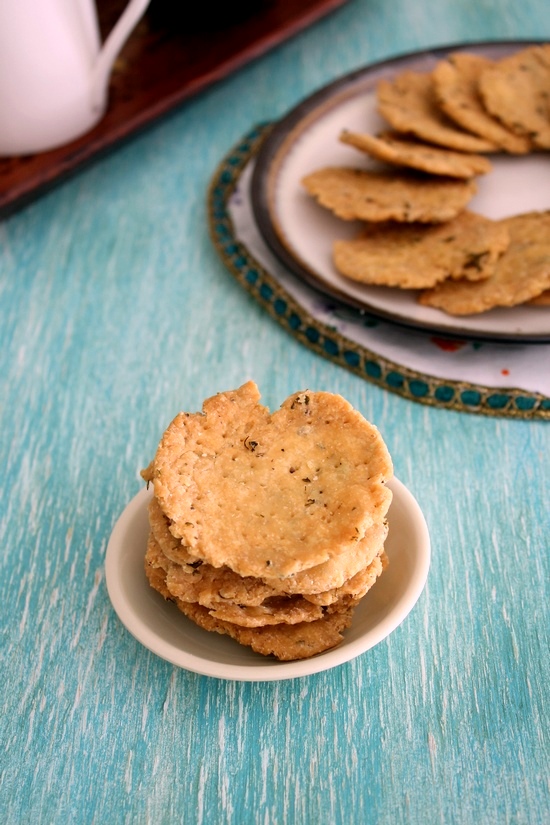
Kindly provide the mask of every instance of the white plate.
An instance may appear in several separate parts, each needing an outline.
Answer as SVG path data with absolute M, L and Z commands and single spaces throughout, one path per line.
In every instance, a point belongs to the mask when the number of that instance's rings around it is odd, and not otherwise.
M 305 192 L 300 180 L 308 173 L 325 166 L 351 166 L 357 168 L 371 168 L 377 165 L 361 152 L 340 142 L 338 137 L 343 128 L 374 134 L 386 126 L 376 112 L 375 88 L 381 78 L 390 78 L 405 70 L 428 72 L 450 52 L 463 50 L 496 59 L 521 48 L 527 44 L 508 43 L 456 47 L 417 54 L 371 66 L 344 77 L 317 92 L 296 107 L 277 123 L 258 154 L 252 185 L 252 199 L 255 218 L 264 240 L 290 270 L 324 293 L 355 307 L 406 326 L 454 335 L 507 341 L 550 341 L 550 309 L 541 307 L 497 308 L 483 314 L 456 318 L 435 309 L 421 306 L 412 291 L 362 285 L 340 276 L 332 262 L 332 244 L 337 239 L 350 238 L 357 234 L 359 224 L 338 219 Z M 529 211 L 550 209 L 550 155 L 542 152 L 525 156 L 494 155 L 490 157 L 494 169 L 489 174 L 478 178 L 478 192 L 467 208 L 495 219 Z
M 430 561 L 430 540 L 425 520 L 416 500 L 395 477 L 389 484 L 394 494 L 389 513 L 389 532 L 385 549 L 390 561 L 389 566 L 356 610 L 352 625 L 344 634 L 344 640 L 338 647 L 310 659 L 293 662 L 283 662 L 257 654 L 228 637 L 208 632 L 198 627 L 150 587 L 144 572 L 144 559 L 149 528 L 147 506 L 153 491 L 143 490 L 129 503 L 114 527 L 106 552 L 106 581 L 111 602 L 121 621 L 137 640 L 160 657 L 178 666 L 200 674 L 228 680 L 269 681 L 295 678 L 323 671 L 345 663 L 373 647 L 390 634 L 406 617 L 418 599 L 425 585 Z

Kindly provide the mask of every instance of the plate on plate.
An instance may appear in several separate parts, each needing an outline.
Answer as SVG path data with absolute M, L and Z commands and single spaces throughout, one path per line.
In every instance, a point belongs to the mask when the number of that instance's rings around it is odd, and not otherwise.
M 205 631 L 194 624 L 171 603 L 164 600 L 149 584 L 144 572 L 144 560 L 149 529 L 147 506 L 153 491 L 144 489 L 133 498 L 119 518 L 109 540 L 106 556 L 106 579 L 109 596 L 115 610 L 123 624 L 140 643 L 163 659 L 195 673 L 227 680 L 256 681 L 272 681 L 301 677 L 330 669 L 353 659 L 378 644 L 402 623 L 417 601 L 425 585 L 430 562 L 430 540 L 427 526 L 417 501 L 403 484 L 394 478 L 388 484 L 394 495 L 388 516 L 389 532 L 385 547 L 389 560 L 388 567 L 357 608 L 351 627 L 344 632 L 344 640 L 338 647 L 309 659 L 292 662 L 283 662 L 257 654 L 228 637 Z
M 362 153 L 338 140 L 341 129 L 375 134 L 386 126 L 376 111 L 375 88 L 380 79 L 389 79 L 405 70 L 427 72 L 451 52 L 466 51 L 497 60 L 532 43 L 501 43 L 454 46 L 410 55 L 363 68 L 332 83 L 301 102 L 276 124 L 262 146 L 256 160 L 251 191 L 254 216 L 263 239 L 288 269 L 324 294 L 348 305 L 407 327 L 460 337 L 529 343 L 550 341 L 550 308 L 531 306 L 493 309 L 480 315 L 453 317 L 433 308 L 420 306 L 413 291 L 363 285 L 344 278 L 336 270 L 332 262 L 332 245 L 335 240 L 350 238 L 357 234 L 360 224 L 341 220 L 319 205 L 302 187 L 300 181 L 306 174 L 325 166 L 349 166 L 357 168 L 372 168 L 375 164 Z M 478 190 L 467 208 L 495 219 L 529 211 L 550 209 L 550 154 L 541 152 L 524 156 L 490 155 L 493 171 L 477 179 Z

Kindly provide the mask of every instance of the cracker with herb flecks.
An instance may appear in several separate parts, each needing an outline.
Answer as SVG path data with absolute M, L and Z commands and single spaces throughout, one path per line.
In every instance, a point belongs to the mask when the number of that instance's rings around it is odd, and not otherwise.
M 365 133 L 358 133 L 343 130 L 340 135 L 340 141 L 365 153 L 371 157 L 389 164 L 405 167 L 433 175 L 465 180 L 490 172 L 492 167 L 490 162 L 487 158 L 477 154 L 463 153 L 426 144 L 412 138 L 407 138 L 392 132 L 386 132 L 376 136 Z
M 532 150 L 531 139 L 521 135 L 517 135 L 488 113 L 479 92 L 479 79 L 482 72 L 493 66 L 493 62 L 482 56 L 463 52 L 459 52 L 450 55 L 447 59 L 439 62 L 431 74 L 437 103 L 447 116 L 464 129 L 490 141 L 506 152 L 514 154 L 524 154 Z
M 505 219 L 499 222 L 508 231 L 510 239 L 509 247 L 497 262 L 492 275 L 483 282 L 473 283 L 462 281 L 445 283 L 421 294 L 419 300 L 421 304 L 440 309 L 452 315 L 462 315 L 477 314 L 495 307 L 510 307 L 530 301 L 550 288 L 550 212 L 534 212 Z
M 156 498 L 152 496 L 148 508 L 148 513 L 149 523 L 152 534 L 162 550 L 172 562 L 182 565 L 187 565 L 193 569 L 203 563 L 198 556 L 191 554 L 188 548 L 182 542 L 174 537 L 170 531 L 169 521 L 162 511 Z
M 190 605 L 178 602 L 178 607 L 199 626 L 207 630 L 230 636 L 241 644 L 250 647 L 256 652 L 265 656 L 272 655 L 283 662 L 309 658 L 335 647 L 343 641 L 342 632 L 350 626 L 353 618 L 354 606 L 345 609 L 341 612 L 333 612 L 316 621 L 299 623 L 295 625 L 279 625 L 256 628 L 246 628 L 214 618 L 203 608 L 197 605 Z
M 167 600 L 174 602 L 180 611 L 200 627 L 208 631 L 230 636 L 240 644 L 251 647 L 254 651 L 266 656 L 272 655 L 281 660 L 285 661 L 308 658 L 332 648 L 342 641 L 342 633 L 351 623 L 357 601 L 352 599 L 348 605 L 338 610 L 331 606 L 321 618 L 312 621 L 289 624 L 266 625 L 259 627 L 246 627 L 215 617 L 208 609 L 197 603 L 186 602 L 172 595 L 165 584 L 166 573 L 160 565 L 155 566 L 146 563 L 145 572 L 151 586 Z
M 337 603 L 343 598 L 361 599 L 374 584 L 388 564 L 388 560 L 383 547 L 367 567 L 361 570 L 342 585 L 342 586 L 326 592 L 315 594 L 304 594 L 304 598 L 312 603 L 325 606 Z
M 185 564 L 173 561 L 164 551 L 163 547 L 151 531 L 148 542 L 147 561 L 150 565 L 163 567 L 169 575 L 172 594 L 186 601 L 194 601 L 208 606 L 225 600 L 247 606 L 259 606 L 267 599 L 280 594 L 260 580 L 252 577 L 241 577 L 226 567 L 216 568 L 201 560 Z M 176 544 L 178 540 L 174 539 L 172 543 Z
M 150 535 L 145 560 L 146 565 L 165 569 L 165 585 L 171 596 L 185 602 L 199 604 L 207 609 L 213 616 L 242 626 L 253 627 L 280 623 L 293 624 L 303 621 L 312 621 L 323 617 L 322 607 L 306 600 L 300 595 L 291 596 L 278 594 L 270 597 L 259 604 L 247 605 L 220 598 L 218 586 L 212 587 L 208 577 L 202 576 L 200 569 L 193 576 L 193 571 L 185 570 L 169 561 L 162 553 L 154 538 Z M 209 570 L 215 571 L 216 567 Z
M 499 223 L 472 212 L 463 212 L 457 218 L 444 224 L 428 226 L 418 225 L 367 226 L 358 238 L 347 241 L 336 241 L 333 250 L 335 266 L 341 274 L 353 280 L 366 284 L 415 289 L 427 288 L 447 279 L 466 278 L 470 280 L 480 280 L 489 277 L 499 257 L 508 246 L 508 234 L 505 228 Z
M 366 568 L 358 573 L 340 587 L 328 592 L 303 595 L 291 595 L 264 587 L 262 592 L 261 580 L 243 579 L 239 583 L 237 574 L 227 569 L 216 569 L 205 563 L 198 568 L 175 564 L 166 557 L 152 534 L 150 534 L 145 559 L 146 567 L 161 568 L 165 573 L 165 585 L 171 596 L 185 602 L 196 603 L 208 609 L 214 617 L 251 627 L 282 623 L 292 624 L 302 621 L 311 621 L 323 617 L 325 607 L 332 606 L 337 610 L 363 597 L 383 571 L 383 547 Z
M 536 147 L 550 149 L 550 44 L 527 48 L 509 57 L 503 59 L 482 72 L 479 82 L 479 90 L 485 106 L 490 113 L 501 121 L 511 130 L 530 139 Z
M 153 462 L 154 494 L 170 523 L 170 530 L 195 555 L 217 568 L 225 565 L 243 576 L 284 578 L 322 563 L 355 547 L 370 527 L 383 521 L 392 497 L 384 482 L 392 476 L 391 458 L 377 428 L 367 422 L 346 400 L 336 394 L 306 391 L 292 395 L 273 415 L 259 403 L 259 391 L 252 381 L 235 391 L 220 393 L 204 402 L 202 413 L 178 415 L 165 431 Z
M 171 596 L 165 585 L 165 572 L 160 568 L 156 568 L 146 565 L 146 573 L 151 586 L 167 599 L 175 602 L 180 611 L 200 627 L 208 631 L 230 636 L 242 645 L 250 647 L 256 652 L 265 656 L 272 655 L 282 661 L 288 661 L 307 658 L 324 652 L 340 644 L 343 639 L 342 633 L 352 622 L 355 604 L 338 612 L 327 613 L 323 618 L 310 622 L 303 622 L 292 625 L 283 624 L 252 628 L 247 628 L 213 617 L 207 609 L 198 604 L 185 602 Z
M 373 525 L 366 531 L 365 536 L 347 551 L 321 564 L 284 578 L 276 577 L 242 577 L 226 566 L 216 568 L 190 555 L 179 539 L 173 536 L 169 529 L 169 524 L 156 499 L 152 498 L 149 509 L 149 517 L 151 532 L 167 561 L 175 564 L 192 575 L 194 580 L 200 582 L 203 590 L 208 587 L 210 598 L 224 599 L 250 606 L 262 604 L 266 599 L 280 594 L 293 595 L 297 594 L 314 595 L 316 603 L 329 604 L 333 601 L 335 592 L 346 588 L 354 577 L 364 571 L 382 551 L 389 527 L 385 521 Z
M 302 183 L 306 189 L 320 204 L 344 220 L 361 220 L 377 222 L 392 220 L 400 222 L 443 222 L 451 219 L 464 209 L 476 192 L 477 187 L 473 181 L 437 179 L 411 173 L 378 172 L 340 167 L 330 167 L 315 171 L 304 178 Z
M 458 151 L 474 153 L 494 152 L 496 147 L 493 142 L 461 130 L 441 111 L 436 99 L 431 74 L 407 71 L 390 80 L 384 79 L 379 82 L 376 91 L 378 111 L 394 129 L 400 132 L 414 135 L 424 141 Z

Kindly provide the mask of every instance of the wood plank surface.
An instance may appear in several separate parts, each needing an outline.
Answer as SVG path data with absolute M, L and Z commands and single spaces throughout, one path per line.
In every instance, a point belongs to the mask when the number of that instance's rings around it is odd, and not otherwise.
M 279 116 L 305 95 L 347 71 L 386 57 L 453 42 L 550 37 L 550 8 L 546 0 L 394 1 L 352 0 L 323 21 L 189 101 L 161 123 L 0 224 L 0 625 L 1 629 L 0 818 L 7 825 L 23 823 L 163 823 L 257 825 L 426 825 L 544 825 L 550 821 L 548 720 L 550 564 L 550 428 L 546 422 L 515 421 L 428 408 L 389 394 L 308 351 L 277 326 L 226 272 L 211 245 L 206 228 L 206 189 L 220 157 L 253 125 Z M 307 678 L 262 684 L 219 681 L 178 669 L 145 650 L 120 624 L 105 590 L 104 558 L 110 532 L 123 507 L 141 487 L 138 471 L 150 461 L 161 433 L 178 410 L 197 410 L 206 396 L 250 379 L 257 381 L 266 404 L 275 409 L 290 392 L 307 387 L 341 393 L 380 428 L 394 460 L 396 474 L 417 497 L 430 527 L 434 556 L 426 590 L 408 619 L 383 643 L 346 665 Z

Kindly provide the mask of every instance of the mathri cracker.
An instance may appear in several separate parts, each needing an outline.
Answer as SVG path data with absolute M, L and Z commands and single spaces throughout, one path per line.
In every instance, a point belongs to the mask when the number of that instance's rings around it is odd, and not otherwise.
M 164 434 L 154 459 L 154 492 L 164 513 L 171 520 L 170 531 L 196 555 L 214 566 L 226 565 L 242 576 L 287 576 L 321 563 L 356 545 L 369 527 L 383 519 L 392 497 L 384 483 L 391 475 L 391 459 L 377 429 L 371 425 L 341 397 L 328 393 L 295 393 L 273 414 L 260 404 L 257 386 L 250 381 L 238 390 L 217 395 L 205 401 L 202 413 L 178 415 Z
M 448 223 L 429 226 L 415 225 L 390 225 L 386 226 L 372 225 L 365 228 L 359 237 L 348 241 L 336 241 L 334 245 L 334 263 L 339 272 L 350 279 L 366 284 L 414 289 L 427 288 L 447 279 L 466 278 L 470 280 L 478 280 L 489 277 L 496 261 L 508 245 L 508 235 L 506 229 L 496 222 L 475 213 L 464 212 Z
M 532 150 L 532 141 L 525 136 L 516 134 L 507 128 L 487 111 L 479 91 L 479 79 L 482 72 L 493 66 L 492 62 L 483 56 L 462 52 L 458 52 L 439 62 L 431 74 L 438 106 L 461 127 L 493 142 L 498 147 L 512 154 L 524 154 Z
M 490 162 L 486 157 L 476 154 L 456 151 L 423 143 L 417 139 L 388 132 L 375 136 L 343 130 L 340 135 L 340 140 L 377 159 L 386 163 L 413 169 L 433 175 L 466 180 L 490 172 L 492 167 Z
M 327 604 L 334 600 L 332 595 L 336 589 L 344 587 L 346 583 L 370 565 L 383 549 L 388 529 L 385 521 L 373 525 L 366 531 L 365 536 L 346 552 L 341 553 L 318 565 L 285 577 L 266 576 L 262 578 L 242 577 L 226 566 L 214 567 L 190 554 L 180 541 L 169 530 L 169 523 L 154 496 L 148 509 L 151 532 L 167 562 L 178 565 L 183 575 L 187 573 L 191 575 L 196 585 L 206 588 L 219 599 L 224 599 L 247 605 L 259 605 L 266 599 L 282 593 L 288 595 L 302 594 L 313 595 L 318 603 Z
M 487 110 L 513 131 L 530 139 L 539 148 L 550 149 L 550 44 L 527 48 L 499 61 L 482 72 L 479 82 L 480 93 Z
M 463 210 L 476 192 L 477 187 L 473 181 L 438 179 L 412 173 L 381 172 L 339 167 L 331 167 L 318 170 L 305 177 L 302 182 L 307 191 L 314 196 L 321 205 L 329 209 L 344 220 L 361 220 L 377 222 L 392 220 L 399 222 L 444 222 L 454 217 Z
M 505 219 L 500 222 L 510 235 L 510 245 L 498 261 L 492 274 L 487 280 L 477 283 L 462 281 L 445 283 L 420 295 L 419 300 L 422 304 L 443 310 L 449 314 L 456 315 L 477 314 L 495 307 L 514 306 L 531 300 L 550 288 L 550 212 L 534 212 Z
M 424 141 L 459 151 L 475 153 L 495 151 L 495 143 L 464 131 L 455 125 L 442 111 L 437 102 L 430 73 L 407 71 L 390 80 L 384 79 L 379 82 L 376 90 L 378 110 L 391 126 L 398 131 L 408 134 L 413 134 Z

